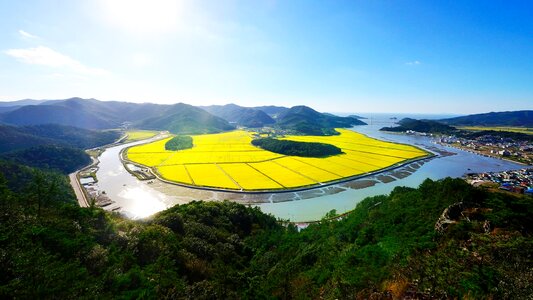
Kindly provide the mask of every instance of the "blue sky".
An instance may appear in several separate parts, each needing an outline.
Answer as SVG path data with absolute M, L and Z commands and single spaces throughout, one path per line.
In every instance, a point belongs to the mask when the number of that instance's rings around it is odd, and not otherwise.
M 531 1 L 280 1 L 273 0 L 255 1 L 176 1 L 166 0 L 18 1 L 0 0 L 0 101 L 24 99 L 60 99 L 76 96 L 106 100 L 167 103 L 183 102 L 198 105 L 234 103 L 246 106 L 273 104 L 288 106 L 304 104 L 319 110 L 339 112 L 466 113 L 527 109 L 533 109 L 533 5 Z

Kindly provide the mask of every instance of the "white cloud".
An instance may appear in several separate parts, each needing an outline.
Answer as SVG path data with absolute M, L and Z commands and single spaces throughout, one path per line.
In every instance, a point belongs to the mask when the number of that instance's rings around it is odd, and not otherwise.
M 29 33 L 23 30 L 18 30 L 18 32 L 23 38 L 30 39 L 39 39 L 39 37 Z
M 19 49 L 10 49 L 5 51 L 6 54 L 15 58 L 24 63 L 30 64 L 47 66 L 57 68 L 65 68 L 78 73 L 90 75 L 105 75 L 109 73 L 106 70 L 88 67 L 78 61 L 47 47 L 41 46 L 33 48 Z
M 410 66 L 419 65 L 421 64 L 421 62 L 417 60 L 413 61 L 407 62 L 405 64 Z

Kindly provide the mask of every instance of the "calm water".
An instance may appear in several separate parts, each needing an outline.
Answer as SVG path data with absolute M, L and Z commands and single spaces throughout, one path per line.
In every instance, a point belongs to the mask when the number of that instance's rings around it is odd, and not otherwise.
M 120 211 L 130 218 L 140 218 L 148 216 L 162 210 L 172 205 L 168 196 L 152 188 L 126 171 L 119 158 L 119 154 L 122 149 L 130 146 L 145 143 L 148 141 L 141 141 L 113 147 L 112 147 L 103 152 L 99 158 L 99 169 L 96 174 L 99 188 L 107 194 L 116 203 L 108 207 L 110 209 L 116 207 L 121 207 Z
M 475 154 L 435 144 L 427 137 L 392 134 L 378 131 L 382 126 L 390 126 L 398 120 L 409 115 L 402 115 L 374 114 L 371 119 L 363 120 L 372 125 L 358 126 L 352 130 L 383 140 L 415 145 L 424 148 L 437 148 L 456 153 L 456 155 L 436 158 L 427 162 L 410 176 L 387 183 L 379 183 L 373 186 L 361 189 L 340 188 L 338 193 L 306 199 L 275 203 L 267 203 L 257 205 L 266 213 L 270 213 L 277 217 L 297 222 L 304 221 L 318 220 L 331 210 L 335 209 L 339 213 L 353 209 L 364 197 L 388 193 L 397 186 L 406 186 L 415 187 L 428 177 L 435 180 L 447 177 L 460 177 L 469 172 L 478 172 L 497 171 L 523 168 L 523 166 L 509 162 L 480 156 Z M 119 159 L 120 149 L 143 142 L 135 143 L 109 148 L 101 155 L 99 167 L 97 174 L 100 189 L 106 191 L 107 195 L 116 203 L 108 208 L 120 206 L 121 212 L 131 218 L 142 218 L 176 204 L 184 203 L 194 199 L 224 199 L 226 194 L 214 192 L 210 192 L 208 197 L 204 194 L 195 194 L 196 190 L 185 188 L 177 188 L 170 192 L 164 193 L 143 181 L 139 181 L 125 170 Z M 440 118 L 448 116 L 429 115 L 425 116 L 416 115 L 410 117 L 421 118 Z M 397 120 L 389 119 L 397 116 Z

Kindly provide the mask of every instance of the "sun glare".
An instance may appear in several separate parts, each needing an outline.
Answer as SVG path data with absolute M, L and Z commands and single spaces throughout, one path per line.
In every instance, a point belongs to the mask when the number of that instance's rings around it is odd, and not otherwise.
M 177 27 L 180 13 L 183 5 L 182 1 L 166 0 L 101 0 L 100 5 L 104 15 L 110 23 L 125 30 L 137 33 L 156 33 L 172 31 Z
M 132 218 L 135 219 L 147 217 L 167 208 L 162 199 L 149 191 L 144 187 L 137 187 L 131 188 L 127 187 L 120 194 L 121 197 L 128 199 L 128 211 L 132 214 Z

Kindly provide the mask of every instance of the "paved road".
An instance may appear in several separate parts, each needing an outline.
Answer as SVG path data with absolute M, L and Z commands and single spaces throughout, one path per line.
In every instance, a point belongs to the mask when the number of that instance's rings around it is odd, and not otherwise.
M 70 174 L 69 175 L 70 183 L 73 188 L 74 191 L 80 207 L 89 207 L 87 200 L 81 186 L 79 180 L 78 182 L 77 175 L 78 171 L 75 172 Z

